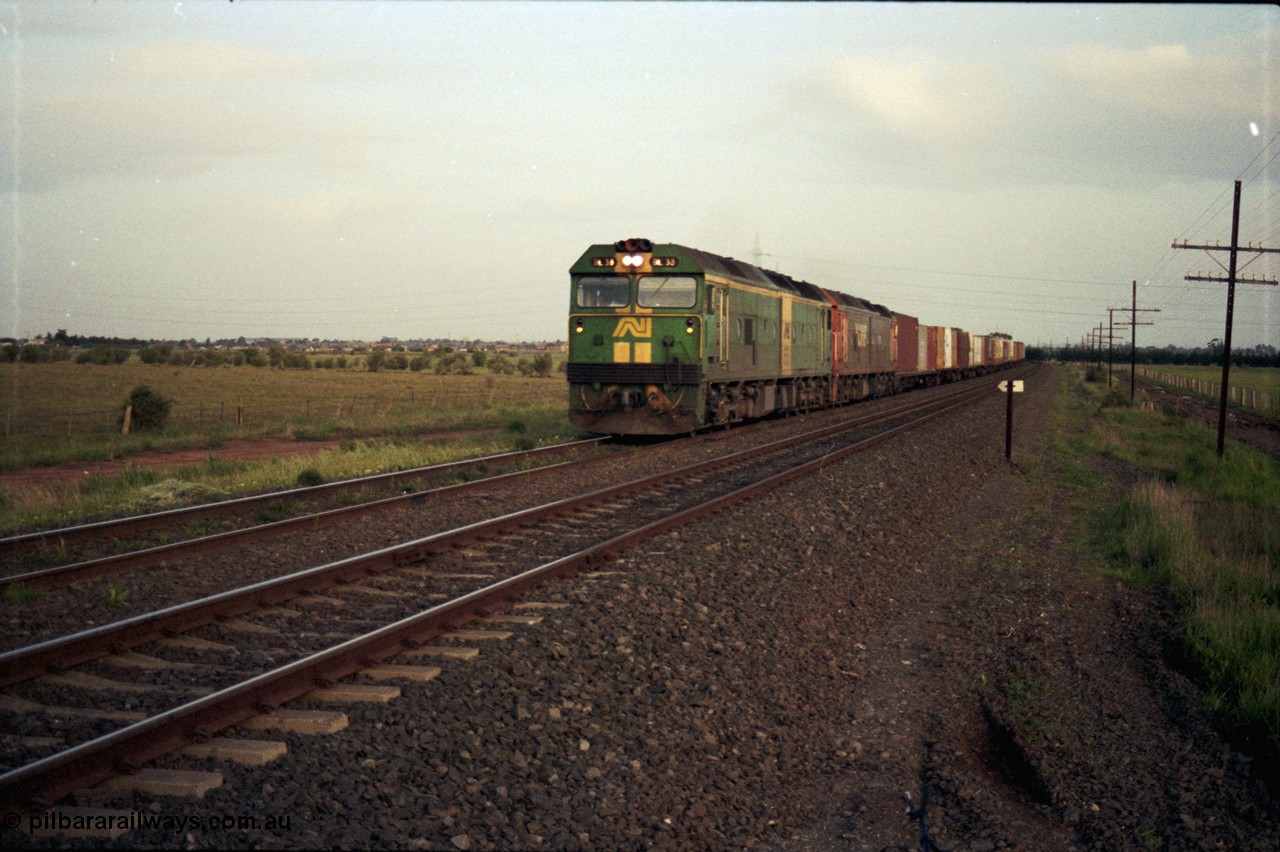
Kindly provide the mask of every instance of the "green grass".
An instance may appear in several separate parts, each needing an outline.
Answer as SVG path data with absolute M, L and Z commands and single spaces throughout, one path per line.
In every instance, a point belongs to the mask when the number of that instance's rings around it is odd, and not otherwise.
M 1233 388 L 1257 392 L 1259 408 L 1235 405 L 1272 418 L 1280 417 L 1280 369 L 1269 368 L 1232 366 L 1229 375 L 1229 385 Z M 1174 387 L 1159 378 L 1161 374 L 1170 374 L 1207 383 L 1221 383 L 1221 366 L 1177 365 L 1138 365 L 1140 370 L 1146 370 L 1148 379 L 1170 387 Z M 1263 402 L 1260 394 L 1269 394 L 1271 409 L 1261 410 Z M 1199 395 L 1194 389 L 1184 388 L 1179 391 Z
M 1151 407 L 1108 404 L 1105 388 L 1079 380 L 1079 371 L 1068 371 L 1060 402 L 1072 411 L 1070 437 L 1060 438 L 1055 450 L 1064 483 L 1071 487 L 1080 476 L 1073 471 L 1096 459 L 1100 465 L 1119 465 L 1135 474 L 1138 481 L 1124 492 L 1118 507 L 1094 510 L 1097 548 L 1129 582 L 1166 593 L 1176 602 L 1183 621 L 1184 652 L 1199 675 L 1209 705 L 1238 732 L 1280 750 L 1280 462 L 1259 450 L 1231 441 L 1222 460 L 1216 457 L 1214 430 L 1183 420 L 1174 413 Z M 1087 487 L 1095 501 L 1103 492 L 1090 482 Z
M 1232 365 L 1229 375 L 1229 381 L 1231 385 L 1261 392 L 1268 392 L 1274 395 L 1280 393 L 1280 369 L 1257 367 L 1247 367 Z M 1221 378 L 1221 366 L 1181 365 L 1140 365 L 1138 367 L 1157 372 L 1167 372 L 1203 381 L 1218 382 Z
M 527 431 L 520 433 L 479 433 L 442 443 L 405 438 L 356 440 L 332 451 L 251 462 L 230 462 L 213 458 L 201 464 L 164 472 L 127 468 L 120 475 L 91 477 L 83 489 L 38 487 L 12 492 L 0 508 L 0 531 L 67 525 L 93 518 L 124 514 L 297 486 L 300 477 L 328 482 L 370 474 L 407 469 L 570 440 L 580 435 L 566 423 L 563 411 L 543 412 L 526 412 Z

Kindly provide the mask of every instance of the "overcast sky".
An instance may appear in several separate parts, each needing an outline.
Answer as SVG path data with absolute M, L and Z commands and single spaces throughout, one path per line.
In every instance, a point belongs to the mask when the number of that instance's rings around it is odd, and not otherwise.
M 1244 182 L 1240 241 L 1280 248 L 1280 14 L 1268 5 L 516 2 L 0 2 L 0 113 L 7 123 L 0 180 L 0 337 L 68 333 L 178 339 L 235 337 L 563 339 L 568 307 L 568 268 L 588 245 L 636 236 L 728 254 L 916 315 L 925 323 L 1008 333 L 1031 343 L 1076 342 L 1130 300 L 1130 281 L 1157 325 L 1138 328 L 1138 344 L 1200 345 L 1223 334 L 1226 284 L 1186 282 L 1186 274 L 1224 273 L 1228 254 L 1171 249 L 1173 240 L 1229 244 L 1233 180 Z M 1235 345 L 1280 344 L 1280 287 L 1237 287 Z M 1275 278 L 1280 255 L 1261 255 L 1243 273 Z

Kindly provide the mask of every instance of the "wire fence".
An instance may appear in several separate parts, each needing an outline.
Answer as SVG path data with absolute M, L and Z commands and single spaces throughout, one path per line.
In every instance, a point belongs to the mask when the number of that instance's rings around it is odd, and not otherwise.
M 181 432 L 278 429 L 340 425 L 360 430 L 431 420 L 447 412 L 458 414 L 514 403 L 524 403 L 546 398 L 546 387 L 507 386 L 425 389 L 398 395 L 356 395 L 289 399 L 267 396 L 221 399 L 178 400 L 165 420 L 166 429 Z M 92 437 L 103 437 L 124 432 L 124 406 L 110 408 L 72 409 L 31 413 L 5 411 L 3 425 L 4 440 Z
M 1155 368 L 1138 366 L 1136 371 L 1138 375 L 1180 390 L 1184 390 L 1214 399 L 1220 398 L 1221 390 L 1221 383 L 1182 375 L 1175 372 L 1163 371 Z M 1231 385 L 1228 389 L 1229 401 L 1233 404 L 1269 414 L 1280 414 L 1280 395 L 1254 389 Z

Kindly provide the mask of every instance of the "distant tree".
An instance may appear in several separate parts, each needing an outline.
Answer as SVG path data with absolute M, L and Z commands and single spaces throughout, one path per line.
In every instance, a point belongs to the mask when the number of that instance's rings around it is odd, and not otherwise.
M 138 355 L 140 360 L 146 364 L 164 364 L 168 363 L 172 354 L 172 347 L 166 344 L 152 344 L 139 350 Z
M 201 366 L 222 366 L 228 362 L 228 357 L 226 353 L 220 350 L 214 349 L 200 349 L 195 354 L 195 363 Z
M 95 364 L 99 365 L 120 364 L 128 360 L 131 354 L 130 350 L 122 347 L 104 346 L 96 346 L 90 349 L 78 352 L 73 359 L 76 364 Z

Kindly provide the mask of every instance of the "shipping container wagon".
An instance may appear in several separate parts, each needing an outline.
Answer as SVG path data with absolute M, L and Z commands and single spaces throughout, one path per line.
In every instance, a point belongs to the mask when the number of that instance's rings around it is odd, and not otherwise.
M 923 371 L 920 352 L 920 327 L 918 318 L 894 312 L 892 330 L 893 339 L 892 352 L 894 366 L 901 384 L 914 374 Z
M 954 361 L 953 365 L 955 369 L 964 373 L 971 365 L 971 339 L 969 333 L 959 328 L 950 329 L 955 341 Z

